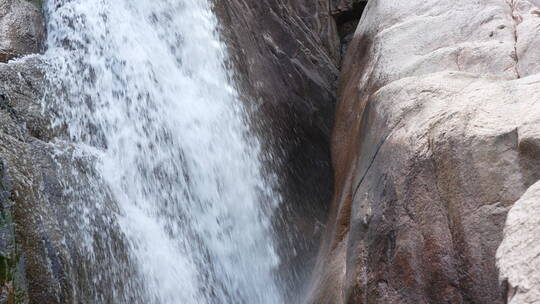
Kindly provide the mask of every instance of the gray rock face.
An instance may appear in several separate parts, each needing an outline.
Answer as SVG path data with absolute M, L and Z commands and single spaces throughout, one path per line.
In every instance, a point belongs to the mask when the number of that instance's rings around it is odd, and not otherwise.
M 537 4 L 531 1 L 450 1 L 431 0 L 427 1 L 370 1 L 344 61 L 332 145 L 335 187 L 331 216 L 316 270 L 309 303 L 503 303 L 504 291 L 499 284 L 494 254 L 503 238 L 502 233 L 507 211 L 540 176 L 539 140 L 540 120 L 540 71 L 535 65 L 540 59 L 535 48 L 524 47 L 536 43 L 535 35 L 519 35 L 534 27 Z
M 46 142 L 52 135 L 48 128 L 48 122 L 41 114 L 40 99 L 43 91 L 42 82 L 43 77 L 39 67 L 40 61 L 38 56 L 21 61 L 0 65 L 0 94 L 2 101 L 0 108 L 0 158 L 5 165 L 6 177 L 10 185 L 8 201 L 15 226 L 15 237 L 19 250 L 18 254 L 23 268 L 17 269 L 18 275 L 26 278 L 24 289 L 16 292 L 35 303 L 63 303 L 60 299 L 68 299 L 61 294 L 68 291 L 66 270 L 61 261 L 61 230 L 59 224 L 65 219 L 59 215 L 64 207 L 58 205 L 62 196 L 62 188 L 60 183 L 58 163 L 54 157 L 54 147 Z
M 304 29 L 295 34 L 301 36 L 311 36 L 314 38 L 314 43 L 317 44 L 316 48 L 320 48 L 325 51 L 334 63 L 339 62 L 341 54 L 339 52 L 340 46 L 340 42 L 338 34 L 338 30 L 332 10 L 332 1 L 326 0 L 287 0 L 287 6 L 291 8 L 288 14 L 295 19 L 299 17 L 304 24 L 303 27 L 300 23 L 300 28 L 304 27 Z
M 26 0 L 0 0 L 0 62 L 5 62 L 11 59 L 25 55 L 34 53 L 38 53 L 42 50 L 45 33 L 43 17 L 40 10 L 37 5 Z
M 519 304 L 540 303 L 540 218 L 537 211 L 540 210 L 540 182 L 538 182 L 530 187 L 527 191 L 515 204 L 509 212 L 504 233 L 504 238 L 502 243 L 497 252 L 497 264 L 500 270 L 500 279 L 507 284 L 507 303 L 514 304 Z M 536 136 L 537 140 L 540 136 Z
M 41 100 L 44 90 L 43 74 L 40 67 L 42 63 L 39 56 L 31 56 L 24 59 L 0 65 L 0 161 L 2 165 L 2 228 L 2 255 L 3 271 L 1 281 L 0 303 L 64 303 L 69 300 L 72 282 L 67 281 L 69 271 L 64 248 L 62 231 L 68 231 L 62 225 L 65 219 L 66 207 L 61 204 L 63 194 L 60 176 L 59 160 L 54 157 L 54 144 L 49 142 L 59 133 L 49 128 L 49 118 L 42 113 Z M 0 62 L 41 51 L 45 32 L 42 15 L 36 4 L 23 0 L 0 1 Z

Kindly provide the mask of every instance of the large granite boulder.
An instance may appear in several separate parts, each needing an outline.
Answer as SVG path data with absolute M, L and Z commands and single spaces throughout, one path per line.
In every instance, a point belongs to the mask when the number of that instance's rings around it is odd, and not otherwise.
M 330 219 L 316 267 L 308 303 L 464 303 L 485 304 L 504 303 L 505 289 L 499 283 L 494 254 L 503 238 L 503 228 L 508 210 L 540 176 L 540 73 L 536 64 L 540 59 L 536 48 L 537 38 L 527 30 L 539 25 L 537 1 L 466 0 L 446 1 L 441 0 L 385 1 L 375 0 L 368 3 L 343 64 L 332 147 L 335 187 Z
M 9 60 L 20 56 L 35 53 L 39 53 L 43 47 L 43 42 L 45 35 L 45 30 L 43 16 L 39 7 L 40 2 L 36 1 L 20 0 L 0 0 L 0 62 L 5 62 Z

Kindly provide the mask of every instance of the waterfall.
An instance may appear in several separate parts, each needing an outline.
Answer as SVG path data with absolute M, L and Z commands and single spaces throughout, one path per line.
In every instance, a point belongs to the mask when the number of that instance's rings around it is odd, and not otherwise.
M 66 224 L 66 249 L 69 253 L 71 292 L 76 303 L 158 303 L 162 304 L 223 303 L 265 304 L 282 302 L 275 273 L 279 263 L 272 234 L 271 217 L 280 200 L 262 166 L 260 144 L 249 128 L 249 115 L 239 99 L 231 74 L 225 67 L 227 53 L 217 31 L 217 22 L 210 0 L 48 0 L 45 4 L 48 31 L 46 75 L 49 89 L 43 100 L 45 110 L 55 117 L 53 127 L 63 130 L 69 149 L 58 149 L 57 153 L 66 174 L 64 191 L 71 199 L 65 202 L 70 210 Z

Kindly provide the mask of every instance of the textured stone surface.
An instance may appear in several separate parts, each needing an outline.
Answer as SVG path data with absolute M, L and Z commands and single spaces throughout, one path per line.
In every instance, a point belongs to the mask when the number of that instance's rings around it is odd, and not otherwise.
M 516 25 L 515 29 L 516 37 L 516 49 L 518 61 L 517 69 L 521 77 L 537 73 L 540 69 L 540 63 L 538 59 L 540 56 L 540 0 L 508 0 L 513 10 L 513 15 Z
M 314 41 L 317 48 L 322 48 L 334 63 L 339 62 L 341 54 L 339 52 L 340 42 L 337 30 L 338 30 L 332 11 L 332 0 L 287 0 L 286 5 L 293 9 L 288 12 L 294 18 L 299 18 L 304 22 L 305 29 L 295 35 L 302 35 L 313 36 L 307 39 L 315 39 Z M 267 4 L 273 4 L 270 0 Z
M 45 95 L 47 83 L 43 74 L 43 59 L 38 54 L 0 65 L 0 158 L 8 184 L 7 203 L 15 225 L 15 238 L 19 251 L 17 275 L 23 279 L 24 295 L 32 303 L 46 303 L 55 304 L 76 302 L 85 303 L 92 303 L 94 289 L 88 288 L 90 284 L 103 291 L 104 302 L 113 303 L 113 296 L 107 292 L 111 282 L 106 280 L 90 283 L 86 274 L 88 270 L 89 256 L 82 252 L 80 232 L 80 213 L 78 208 L 81 201 L 78 195 L 87 195 L 88 192 L 105 191 L 103 186 L 96 190 L 89 181 L 92 177 L 92 157 L 83 153 L 73 153 L 74 147 L 63 139 L 65 135 L 62 127 L 51 128 L 49 123 L 53 120 L 54 110 L 42 108 L 42 101 Z M 115 257 L 123 259 L 123 243 L 119 237 L 115 243 Z M 115 224 L 103 224 L 100 229 L 109 229 L 107 235 L 112 236 L 116 230 Z M 109 267 L 109 265 L 94 265 L 97 269 Z M 129 275 L 129 270 L 123 269 L 123 275 Z M 0 304 L 3 297 L 0 292 Z
M 65 269 L 61 266 L 59 252 L 61 245 L 60 227 L 58 225 L 63 219 L 58 217 L 56 204 L 62 193 L 58 171 L 58 165 L 54 158 L 54 148 L 41 139 L 48 139 L 52 133 L 48 129 L 48 122 L 42 117 L 40 101 L 43 92 L 39 58 L 35 57 L 7 64 L 0 64 L 0 95 L 3 99 L 0 109 L 0 157 L 5 165 L 7 178 L 11 187 L 9 198 L 13 220 L 16 225 L 16 238 L 24 266 L 23 273 L 27 280 L 28 296 L 32 302 L 43 303 L 60 303 L 62 285 L 66 288 Z
M 336 15 L 349 12 L 353 10 L 355 6 L 357 6 L 367 2 L 367 0 L 330 0 L 330 8 L 333 15 Z
M 2 165 L 2 233 L 13 231 L 16 244 L 5 243 L 0 246 L 4 257 L 10 257 L 1 261 L 9 266 L 8 275 L 2 279 L 2 291 L 0 295 L 0 302 L 13 303 L 61 303 L 68 301 L 72 288 L 67 280 L 68 264 L 64 253 L 66 250 L 62 231 L 67 231 L 65 217 L 66 207 L 60 203 L 63 199 L 59 162 L 54 145 L 49 143 L 59 132 L 49 128 L 50 117 L 46 117 L 42 111 L 41 100 L 44 90 L 43 74 L 41 68 L 42 62 L 39 56 L 30 56 L 23 59 L 0 64 L 0 161 Z M 45 36 L 43 20 L 37 1 L 11 0 L 0 2 L 0 62 L 41 51 Z M 11 219 L 14 227 L 9 227 Z
M 515 204 L 511 209 L 509 213 L 504 231 L 504 238 L 502 243 L 497 252 L 497 264 L 500 270 L 500 279 L 507 284 L 508 292 L 507 298 L 509 304 L 517 304 L 540 303 L 540 216 L 537 215 L 540 208 L 540 182 L 538 182 L 530 187 L 527 191 Z M 537 135 L 536 139 L 540 139 L 540 135 Z
M 287 268 L 284 272 L 293 275 L 284 278 L 284 288 L 295 294 L 300 288 L 298 284 L 310 269 L 318 244 L 317 240 L 324 222 L 328 204 L 331 198 L 331 177 L 329 141 L 332 126 L 338 70 L 339 40 L 335 23 L 330 15 L 329 4 L 326 0 L 315 1 L 295 0 L 284 1 L 264 0 L 259 1 L 245 0 L 217 1 L 217 9 L 236 72 L 237 81 L 247 103 L 253 106 L 255 127 L 261 133 L 265 143 L 264 149 L 274 156 L 267 161 L 281 175 L 284 206 L 276 218 L 276 224 L 281 234 L 281 255 Z
M 41 51 L 45 34 L 44 21 L 40 10 L 38 4 L 25 0 L 0 0 L 0 62 L 5 62 L 13 58 L 28 54 L 37 53 Z
M 314 276 L 309 303 L 503 303 L 504 290 L 499 286 L 495 252 L 500 243 L 507 211 L 540 176 L 540 156 L 537 152 L 540 126 L 540 77 L 533 63 L 539 61 L 534 48 L 529 51 L 519 46 L 535 42 L 535 35 L 521 37 L 518 4 L 501 0 L 471 1 L 370 1 L 344 61 L 332 145 L 335 186 L 331 216 Z M 532 0 L 527 5 L 538 7 Z

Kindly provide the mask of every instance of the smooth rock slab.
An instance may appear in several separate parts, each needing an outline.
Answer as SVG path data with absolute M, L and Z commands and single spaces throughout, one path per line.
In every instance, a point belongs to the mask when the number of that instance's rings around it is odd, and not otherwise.
M 528 2 L 526 9 L 520 10 L 517 1 L 494 0 L 476 1 L 462 0 L 450 1 L 434 0 L 390 1 L 369 1 L 344 61 L 332 143 L 335 188 L 331 216 L 313 280 L 309 303 L 393 303 L 397 304 L 438 303 L 503 304 L 505 290 L 499 285 L 495 254 L 503 236 L 507 211 L 540 176 L 540 156 L 537 152 L 540 132 L 540 70 L 530 63 L 540 62 L 536 49 L 521 47 L 535 42 L 534 35 L 519 35 L 519 16 L 532 19 L 533 2 Z
M 504 239 L 497 252 L 497 264 L 500 270 L 500 279 L 508 284 L 508 304 L 531 304 L 540 302 L 540 218 L 539 214 L 540 206 L 540 182 L 538 182 L 530 187 L 524 195 L 517 201 L 508 214 L 504 235 Z

